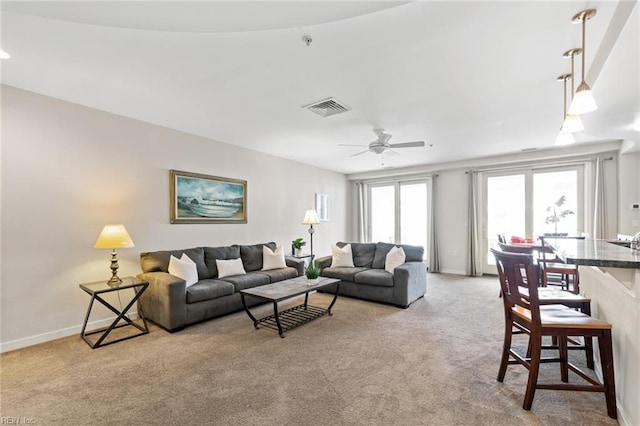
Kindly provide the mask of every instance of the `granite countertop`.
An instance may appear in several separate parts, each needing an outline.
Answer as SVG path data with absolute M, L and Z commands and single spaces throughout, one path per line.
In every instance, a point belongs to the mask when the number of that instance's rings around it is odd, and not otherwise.
M 581 265 L 622 268 L 627 268 L 640 269 L 640 251 L 624 247 L 602 240 L 556 239 L 552 239 L 546 238 L 545 243 L 553 248 L 556 254 L 567 263 Z

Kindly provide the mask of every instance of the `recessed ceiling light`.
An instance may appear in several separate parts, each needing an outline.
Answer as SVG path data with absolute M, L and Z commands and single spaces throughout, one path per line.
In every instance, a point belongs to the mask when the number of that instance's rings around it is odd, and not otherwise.
M 10 55 L 3 50 L 0 49 L 0 59 L 9 59 L 10 57 Z

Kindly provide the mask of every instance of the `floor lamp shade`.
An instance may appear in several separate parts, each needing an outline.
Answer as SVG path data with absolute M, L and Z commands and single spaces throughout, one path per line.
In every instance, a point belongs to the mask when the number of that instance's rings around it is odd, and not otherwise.
M 310 209 L 306 211 L 302 224 L 310 226 L 308 231 L 310 235 L 310 248 L 311 254 L 313 257 L 313 235 L 314 231 L 313 225 L 318 224 L 319 222 L 316 210 L 314 209 Z
M 117 285 L 122 282 L 117 273 L 119 267 L 116 250 L 118 248 L 130 248 L 135 246 L 125 227 L 121 224 L 110 224 L 105 226 L 95 242 L 94 248 L 103 249 L 112 249 L 111 258 L 111 266 L 112 276 L 110 280 L 108 281 L 110 285 Z

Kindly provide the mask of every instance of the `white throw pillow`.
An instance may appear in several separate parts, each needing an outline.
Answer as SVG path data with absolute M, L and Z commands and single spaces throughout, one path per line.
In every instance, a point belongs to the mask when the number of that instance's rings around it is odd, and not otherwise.
M 186 281 L 186 288 L 198 282 L 198 277 L 197 268 L 195 262 L 184 253 L 180 259 L 179 259 L 172 255 L 171 255 L 168 268 L 168 272 L 173 275 L 182 279 Z
M 331 267 L 354 267 L 351 245 L 348 244 L 341 248 L 334 244 L 332 247 L 332 260 Z
M 241 258 L 236 258 L 238 259 L 222 260 L 216 259 L 216 263 L 218 271 L 218 278 L 222 278 L 227 276 L 242 275 L 246 274 L 243 265 Z
M 393 274 L 394 269 L 399 266 L 405 263 L 406 257 L 404 250 L 400 247 L 394 246 L 387 254 L 385 261 L 385 270 L 390 273 Z
M 286 268 L 286 265 L 284 253 L 284 249 L 282 245 L 276 247 L 275 251 L 271 250 L 268 246 L 263 246 L 263 271 L 275 269 Z

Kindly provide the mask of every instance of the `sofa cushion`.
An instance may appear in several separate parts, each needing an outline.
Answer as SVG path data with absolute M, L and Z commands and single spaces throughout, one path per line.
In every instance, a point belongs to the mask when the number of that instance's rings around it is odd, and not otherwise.
M 388 253 L 394 245 L 394 244 L 379 242 L 376 245 L 376 249 L 374 257 L 374 260 L 372 264 L 372 268 L 379 269 L 384 269 L 385 265 L 386 257 Z
M 152 272 L 168 272 L 169 261 L 171 256 L 172 255 L 179 259 L 183 253 L 196 263 L 198 274 L 198 279 L 201 280 L 211 278 L 211 276 L 204 260 L 204 251 L 202 247 L 188 249 L 165 251 L 145 252 L 140 254 L 140 259 L 142 271 L 145 273 Z
M 268 276 L 270 280 L 270 283 L 272 283 L 285 280 L 286 279 L 294 278 L 298 276 L 298 272 L 296 268 L 290 267 L 285 267 L 287 268 L 273 269 L 259 272 Z
M 424 259 L 424 247 L 420 246 L 416 246 L 403 244 L 399 246 L 403 248 L 406 257 L 405 262 L 422 262 Z
M 222 280 L 212 279 L 205 279 L 207 280 L 202 280 L 187 288 L 186 299 L 187 304 L 189 304 L 217 298 L 229 295 L 234 294 L 235 288 L 233 284 Z
M 354 282 L 354 277 L 356 274 L 367 270 L 367 268 L 359 267 L 340 267 L 336 268 L 332 267 L 329 267 L 322 270 L 322 276 L 331 278 L 335 278 L 340 279 L 346 281 L 350 281 Z
M 225 277 L 224 280 L 233 284 L 236 292 L 245 289 L 268 284 L 270 283 L 270 277 L 262 272 L 250 272 L 245 275 L 241 275 L 228 277 Z
M 379 269 L 368 269 L 355 275 L 355 283 L 381 287 L 393 287 L 394 285 L 393 275 L 385 270 Z
M 235 259 L 240 257 L 240 249 L 238 245 L 231 245 L 233 246 L 213 247 L 204 247 L 204 260 L 209 272 L 209 277 L 214 278 L 218 277 L 218 272 L 216 262 L 216 260 L 224 260 Z
M 364 267 L 371 268 L 373 263 L 376 247 L 376 243 L 350 243 L 351 245 L 353 261 L 354 266 L 359 267 Z M 348 244 L 344 242 L 339 242 L 335 244 L 341 248 Z
M 243 262 L 245 270 L 248 272 L 261 270 L 263 265 L 263 246 L 266 246 L 273 250 L 277 249 L 276 248 L 276 244 L 273 242 L 263 244 L 245 245 L 240 245 L 240 256 Z

